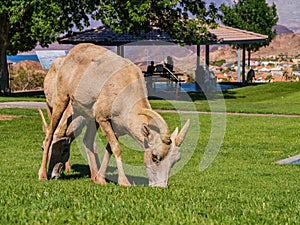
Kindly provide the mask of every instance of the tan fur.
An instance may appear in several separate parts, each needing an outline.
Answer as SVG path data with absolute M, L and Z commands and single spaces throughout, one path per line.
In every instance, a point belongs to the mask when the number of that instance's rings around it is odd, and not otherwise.
M 160 128 L 167 134 L 159 141 L 161 136 L 150 135 L 145 137 L 142 131 L 143 126 L 149 124 L 151 120 L 155 120 L 147 115 L 139 113 L 143 110 L 152 110 L 148 101 L 143 75 L 139 68 L 129 61 L 116 55 L 101 47 L 90 44 L 80 44 L 73 48 L 70 52 L 58 65 L 54 65 L 53 71 L 57 74 L 57 80 L 50 77 L 44 84 L 49 85 L 45 90 L 55 87 L 55 99 L 48 96 L 47 103 L 52 108 L 50 117 L 51 117 L 49 128 L 46 135 L 42 163 L 39 172 L 39 179 L 47 179 L 46 172 L 47 162 L 49 151 L 52 141 L 65 137 L 67 126 L 65 122 L 74 108 L 81 115 L 86 116 L 89 120 L 84 140 L 89 160 L 92 181 L 101 184 L 105 183 L 104 177 L 108 160 L 112 152 L 115 156 L 119 174 L 118 184 L 126 186 L 130 185 L 126 177 L 122 166 L 121 151 L 117 138 L 121 135 L 128 133 L 143 146 L 148 140 L 151 137 L 159 138 L 155 141 L 168 145 L 162 148 L 160 146 L 152 151 L 156 159 L 161 160 L 167 155 L 171 145 L 171 141 L 165 140 L 170 138 L 168 127 Z M 109 143 L 105 155 L 105 159 L 99 171 L 97 161 L 97 154 L 94 150 L 93 145 L 98 124 Z M 65 129 L 58 129 L 61 125 Z M 161 126 L 162 123 L 158 123 L 157 127 Z
M 53 105 L 53 101 L 55 100 L 56 96 L 56 90 L 58 74 L 59 69 L 62 63 L 64 62 L 65 56 L 64 56 L 57 58 L 52 64 L 44 80 L 44 91 L 46 99 L 46 107 L 48 115 L 49 120 L 51 120 L 52 111 Z M 67 120 L 72 114 L 64 116 L 65 120 L 66 121 L 62 120 L 61 121 L 59 125 L 57 130 L 56 128 L 56 136 L 66 136 L 67 124 Z M 71 168 L 69 160 L 68 160 L 65 165 L 65 170 L 70 172 Z M 47 130 L 46 131 L 44 127 L 45 134 L 48 130 L 48 124 L 47 126 Z M 44 121 L 43 123 L 45 123 L 45 118 L 44 120 L 42 113 L 41 115 Z M 65 111 L 70 112 L 71 108 Z

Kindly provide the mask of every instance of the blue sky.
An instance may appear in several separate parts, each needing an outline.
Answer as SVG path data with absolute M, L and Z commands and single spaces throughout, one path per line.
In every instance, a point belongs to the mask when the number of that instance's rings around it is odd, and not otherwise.
M 277 6 L 277 12 L 279 16 L 279 24 L 287 25 L 291 26 L 300 27 L 300 1 L 298 0 L 267 0 L 268 3 L 275 3 Z

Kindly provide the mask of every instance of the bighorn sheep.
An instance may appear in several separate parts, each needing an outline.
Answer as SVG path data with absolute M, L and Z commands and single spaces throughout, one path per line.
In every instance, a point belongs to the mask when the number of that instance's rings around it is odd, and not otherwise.
M 52 110 L 50 116 L 50 124 L 47 128 L 42 161 L 39 173 L 39 180 L 47 179 L 47 160 L 50 161 L 54 152 L 63 153 L 53 149 L 56 142 L 62 138 L 68 138 L 72 132 L 82 126 L 82 121 L 68 132 L 68 117 L 77 115 L 82 116 L 87 126 L 84 139 L 91 175 L 91 180 L 96 183 L 105 184 L 105 174 L 110 155 L 114 154 L 117 163 L 118 173 L 118 184 L 126 186 L 131 186 L 126 177 L 122 166 L 121 153 L 118 137 L 125 134 L 131 135 L 145 149 L 144 160 L 149 178 L 149 186 L 167 186 L 168 178 L 171 167 L 180 159 L 180 148 L 189 126 L 189 119 L 186 123 L 179 134 L 176 128 L 171 136 L 167 124 L 159 114 L 152 110 L 148 101 L 143 74 L 137 66 L 125 59 L 104 48 L 90 44 L 79 44 L 72 49 L 67 56 L 58 63 L 57 74 L 57 80 L 53 81 L 55 85 L 53 92 L 55 97 L 50 101 Z M 94 150 L 94 139 L 99 126 L 108 141 L 103 161 L 99 171 L 97 160 L 97 156 Z M 48 174 L 52 174 L 52 170 L 66 162 L 66 158 L 55 156 L 55 165 L 48 168 Z
M 81 133 L 81 131 L 85 124 L 85 121 L 83 117 L 79 117 L 74 120 L 70 126 L 71 119 L 72 115 L 72 108 L 70 104 L 68 108 L 64 113 L 64 115 L 59 124 L 54 134 L 53 140 L 50 149 L 49 156 L 51 156 L 48 161 L 49 161 L 49 171 L 52 171 L 52 174 L 48 174 L 48 177 L 57 178 L 60 176 L 60 172 L 64 169 L 67 171 L 71 171 L 69 160 L 64 164 L 59 164 L 57 163 L 65 161 L 69 158 L 70 146 L 71 142 Z M 65 56 L 57 58 L 53 63 L 51 67 L 48 72 L 44 80 L 44 91 L 46 99 L 46 106 L 48 118 L 51 119 L 52 112 L 54 101 L 55 101 L 58 72 L 60 66 L 64 60 Z M 47 134 L 49 127 L 40 108 L 39 112 L 42 118 L 44 132 Z M 44 142 L 42 147 L 44 150 Z

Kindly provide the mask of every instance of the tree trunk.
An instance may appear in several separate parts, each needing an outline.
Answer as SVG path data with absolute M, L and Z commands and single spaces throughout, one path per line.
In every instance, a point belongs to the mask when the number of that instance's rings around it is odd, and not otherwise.
M 9 23 L 8 15 L 5 13 L 1 14 L 0 15 L 0 93 L 5 94 L 6 94 L 10 93 L 9 84 L 9 76 L 7 60 L 6 56 L 6 52 L 8 44 Z

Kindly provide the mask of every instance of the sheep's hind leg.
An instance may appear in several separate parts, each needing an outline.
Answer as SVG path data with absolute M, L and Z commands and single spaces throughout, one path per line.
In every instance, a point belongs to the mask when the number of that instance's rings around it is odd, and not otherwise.
M 98 173 L 101 174 L 99 175 L 105 177 L 106 172 L 110 158 L 111 158 L 112 152 L 109 144 L 107 144 L 105 153 L 104 154 L 103 161 L 102 161 L 100 169 Z
M 89 121 L 87 124 L 87 129 L 85 133 L 84 140 L 84 142 L 86 149 L 88 160 L 89 165 L 91 174 L 91 181 L 97 184 L 106 184 L 106 182 L 105 177 L 98 173 L 98 169 L 100 165 L 97 152 L 95 149 L 94 142 L 98 127 L 98 124 L 95 123 L 95 121 Z

